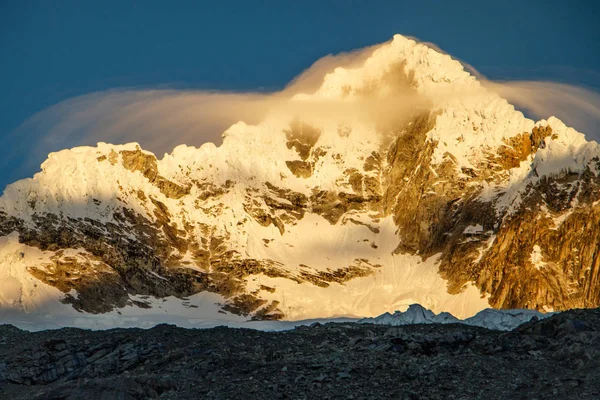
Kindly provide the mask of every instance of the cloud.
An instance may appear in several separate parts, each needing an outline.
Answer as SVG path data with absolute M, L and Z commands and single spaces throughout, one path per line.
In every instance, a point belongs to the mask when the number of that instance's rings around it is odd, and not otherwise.
M 12 149 L 8 157 L 1 160 L 4 170 L 18 164 L 12 176 L 21 177 L 31 175 L 50 152 L 81 145 L 94 145 L 99 141 L 115 143 L 139 142 L 143 147 L 160 154 L 171 150 L 178 144 L 200 145 L 209 141 L 220 144 L 222 132 L 238 120 L 245 120 L 249 123 L 258 122 L 265 113 L 268 94 L 254 93 L 227 93 L 203 91 L 172 90 L 119 89 L 80 96 L 66 100 L 42 111 L 30 118 L 8 137 L 4 138 L 4 147 Z
M 269 93 L 255 92 L 242 93 L 192 90 L 162 90 L 127 88 L 94 93 L 66 100 L 34 115 L 2 142 L 13 151 L 1 161 L 0 168 L 15 170 L 10 179 L 31 175 L 50 152 L 79 145 L 93 145 L 99 141 L 115 143 L 138 142 L 145 148 L 159 155 L 182 143 L 198 146 L 206 142 L 221 143 L 221 135 L 230 126 L 240 120 L 252 125 L 262 120 L 266 114 L 276 112 L 290 118 L 299 117 L 324 118 L 366 118 L 385 124 L 385 118 L 402 118 L 420 107 L 425 107 L 424 100 L 400 83 L 395 91 L 386 97 L 361 96 L 360 101 L 348 102 L 331 100 L 299 101 L 293 97 L 299 93 L 312 93 L 319 88 L 325 76 L 340 67 L 351 69 L 362 64 L 380 44 L 351 52 L 323 57 L 296 77 L 281 91 Z M 570 125 L 598 140 L 598 122 L 600 118 L 600 95 L 592 90 L 562 83 L 527 81 L 513 81 L 495 82 L 486 79 L 471 66 L 463 62 L 466 69 L 480 80 L 484 86 L 498 93 L 528 115 L 540 119 L 555 115 Z M 427 44 L 439 51 L 444 52 L 433 44 Z
M 361 103 L 354 103 L 330 101 L 300 101 L 292 98 L 301 93 L 312 93 L 319 88 L 325 76 L 340 67 L 353 68 L 362 64 L 379 45 L 375 45 L 351 52 L 323 57 L 297 76 L 283 90 L 276 92 L 230 92 L 199 90 L 162 90 L 138 88 L 115 89 L 71 98 L 41 111 L 29 119 L 8 137 L 3 139 L 3 144 L 13 149 L 10 156 L 0 161 L 5 171 L 15 164 L 19 164 L 12 175 L 16 177 L 30 176 L 50 152 L 81 145 L 94 145 L 99 141 L 114 143 L 139 142 L 142 147 L 160 155 L 183 143 L 197 147 L 208 141 L 220 145 L 223 131 L 238 121 L 255 124 L 263 120 L 266 113 L 276 113 L 291 119 L 304 117 L 321 118 L 369 117 L 376 114 L 375 110 L 387 110 L 391 107 L 401 108 L 415 101 L 398 96 L 385 104 L 381 101 L 366 100 Z
M 538 119 L 546 119 L 552 115 L 560 119 L 567 125 L 571 126 L 583 133 L 590 139 L 600 141 L 600 94 L 594 90 L 579 86 L 546 81 L 513 81 L 495 82 L 484 80 L 482 84 L 505 98 L 517 108 Z
M 348 52 L 340 53 L 334 55 L 330 54 L 321 58 L 293 79 L 285 88 L 282 93 L 292 95 L 299 93 L 312 93 L 320 87 L 326 74 L 333 72 L 337 68 L 343 68 L 350 69 L 360 67 L 364 62 L 376 49 L 390 41 L 382 43 Z

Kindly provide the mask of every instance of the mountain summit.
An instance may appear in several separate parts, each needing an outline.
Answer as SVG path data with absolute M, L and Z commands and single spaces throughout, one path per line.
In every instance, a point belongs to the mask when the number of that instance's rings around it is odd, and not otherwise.
M 8 186 L 0 200 L 0 308 L 41 313 L 58 308 L 101 314 L 130 307 L 157 308 L 168 298 L 192 309 L 217 307 L 223 312 L 259 319 L 294 319 L 348 315 L 373 316 L 419 303 L 437 313 L 445 311 L 464 319 L 485 308 L 526 308 L 547 311 L 600 306 L 600 147 L 553 117 L 535 123 L 502 98 L 482 85 L 456 60 L 398 34 L 355 65 L 333 69 L 313 93 L 293 93 L 256 125 L 236 123 L 223 134 L 223 145 L 179 146 L 161 159 L 134 143 L 122 145 L 100 143 L 95 147 L 79 147 L 50 154 L 37 175 Z

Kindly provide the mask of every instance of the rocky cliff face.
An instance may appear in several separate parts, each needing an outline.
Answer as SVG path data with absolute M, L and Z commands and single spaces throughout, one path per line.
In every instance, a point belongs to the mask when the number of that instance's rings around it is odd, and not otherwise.
M 36 177 L 10 184 L 0 201 L 0 278 L 11 284 L 0 290 L 0 306 L 35 310 L 43 303 L 58 300 L 84 312 L 101 313 L 128 306 L 153 307 L 153 300 L 173 296 L 185 303 L 191 296 L 206 292 L 218 294 L 223 311 L 265 319 L 378 314 L 418 302 L 437 312 L 448 311 L 463 318 L 489 305 L 499 308 L 559 309 L 600 306 L 599 270 L 600 216 L 600 147 L 555 118 L 534 123 L 495 94 L 484 89 L 457 61 L 398 35 L 393 41 L 378 48 L 360 67 L 332 71 L 315 93 L 298 95 L 290 99 L 292 112 L 273 112 L 258 126 L 238 123 L 225 132 L 223 146 L 179 147 L 160 160 L 135 144 L 75 148 L 51 154 Z M 306 105 L 315 103 L 326 112 L 307 112 Z M 327 112 L 328 107 L 352 112 Z

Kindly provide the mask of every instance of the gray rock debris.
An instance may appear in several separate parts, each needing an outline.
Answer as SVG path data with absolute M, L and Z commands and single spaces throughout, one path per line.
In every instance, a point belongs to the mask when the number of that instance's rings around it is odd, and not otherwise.
M 250 398 L 271 399 L 383 399 L 458 399 L 483 398 L 487 400 L 521 398 L 600 399 L 600 309 L 567 311 L 542 320 L 528 322 L 509 332 L 492 330 L 461 324 L 424 324 L 397 326 L 346 323 L 303 326 L 284 332 L 267 332 L 220 327 L 204 330 L 190 330 L 162 324 L 150 330 L 126 329 L 91 331 L 68 329 L 31 333 L 4 325 L 0 329 L 0 399 L 246 399 Z

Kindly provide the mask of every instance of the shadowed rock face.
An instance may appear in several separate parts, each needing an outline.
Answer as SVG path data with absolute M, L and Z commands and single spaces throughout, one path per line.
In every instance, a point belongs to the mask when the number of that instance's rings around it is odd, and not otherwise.
M 168 223 L 166 214 L 157 213 L 155 222 L 124 209 L 123 214 L 114 213 L 116 223 L 104 225 L 94 220 L 70 219 L 66 220 L 52 214 L 35 218 L 36 228 L 30 229 L 21 223 L 6 219 L 2 223 L 3 231 L 14 229 L 19 230 L 21 242 L 45 250 L 58 250 L 52 264 L 31 268 L 30 273 L 42 281 L 68 293 L 73 289 L 78 292 L 77 298 L 67 294 L 64 301 L 73 305 L 78 310 L 95 313 L 107 312 L 115 308 L 133 304 L 143 307 L 148 307 L 144 302 L 130 300 L 129 295 L 147 295 L 159 297 L 174 296 L 181 298 L 204 291 L 221 294 L 235 305 L 235 311 L 243 315 L 253 313 L 264 303 L 252 295 L 244 292 L 243 278 L 251 274 L 262 273 L 268 276 L 294 278 L 279 269 L 275 264 L 263 261 L 236 258 L 235 252 L 219 250 L 219 240 L 212 239 L 207 245 L 186 238 L 186 232 L 175 228 Z M 197 264 L 208 266 L 204 272 L 182 267 L 173 256 L 174 251 L 191 248 L 197 256 Z M 85 249 L 81 258 L 61 257 L 62 249 Z M 260 311 L 264 318 L 280 318 L 280 312 L 270 303 L 269 309 Z

